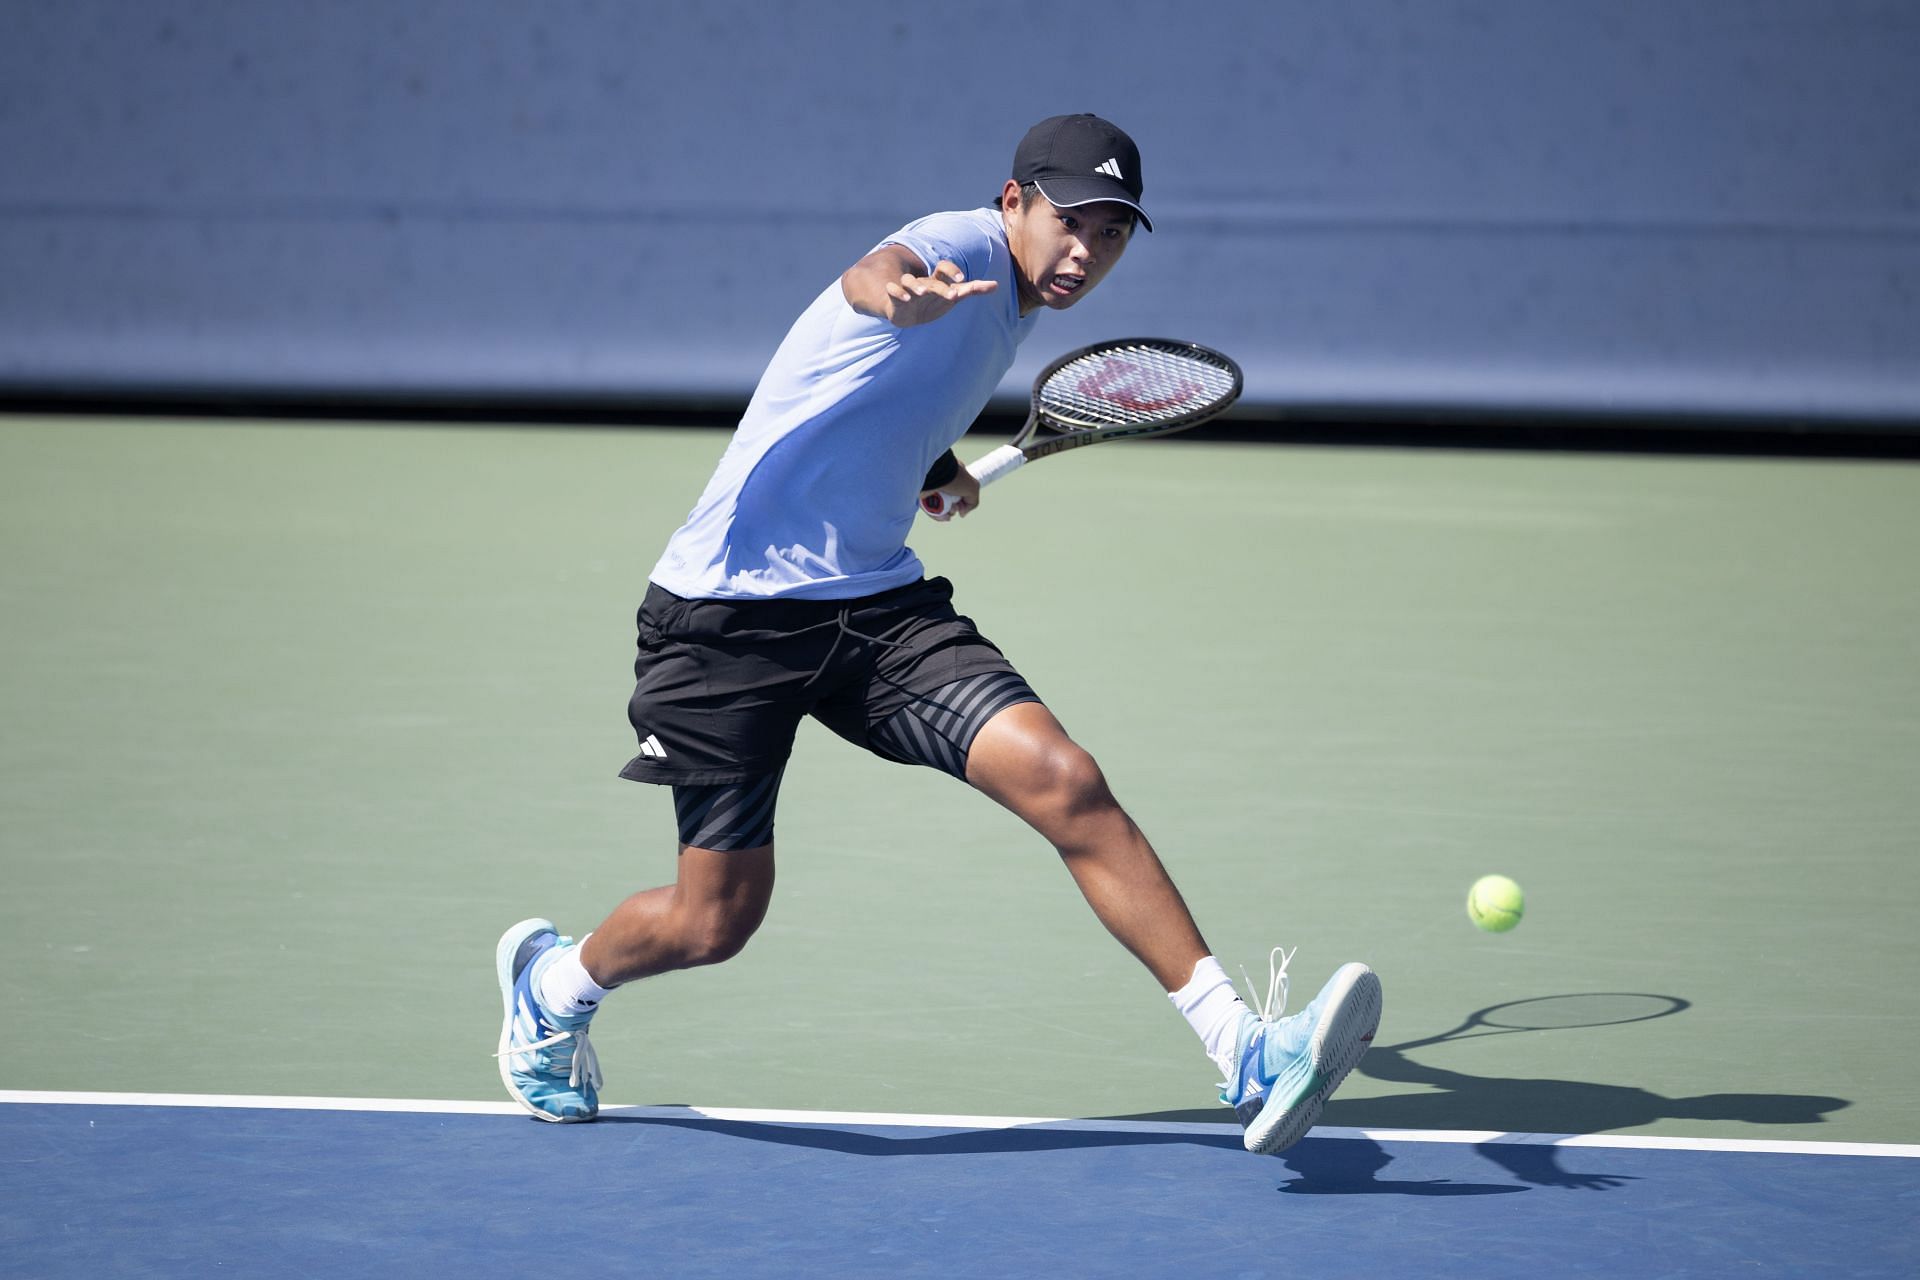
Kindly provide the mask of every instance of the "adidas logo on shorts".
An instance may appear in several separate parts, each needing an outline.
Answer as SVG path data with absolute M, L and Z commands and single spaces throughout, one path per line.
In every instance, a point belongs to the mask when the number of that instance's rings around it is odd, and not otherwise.
M 649 734 L 640 744 L 639 753 L 641 757 L 663 761 L 667 759 L 667 754 L 655 735 Z

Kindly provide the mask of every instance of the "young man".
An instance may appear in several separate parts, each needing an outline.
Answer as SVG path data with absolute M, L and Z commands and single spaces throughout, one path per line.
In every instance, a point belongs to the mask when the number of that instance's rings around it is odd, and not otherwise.
M 499 1057 L 507 1089 L 532 1115 L 560 1123 L 594 1118 L 601 1078 L 587 1028 L 605 995 L 626 982 L 733 957 L 761 924 L 774 886 L 774 806 L 798 722 L 809 714 L 881 758 L 945 770 L 1014 812 L 1054 846 L 1097 917 L 1166 990 L 1226 1077 L 1222 1096 L 1246 1125 L 1249 1150 L 1278 1151 L 1302 1136 L 1371 1040 L 1381 1012 L 1380 982 L 1363 964 L 1344 965 L 1303 1013 L 1281 1019 L 1272 995 L 1257 1014 L 1236 995 L 1148 841 L 1115 800 L 1093 758 L 1073 741 L 1000 651 L 953 609 L 945 579 L 927 580 L 905 540 L 927 490 L 959 494 L 958 515 L 977 507 L 981 491 L 950 452 L 999 384 L 1041 312 L 1075 307 L 1122 259 L 1137 226 L 1148 230 L 1137 147 L 1118 127 L 1088 114 L 1042 120 L 1022 140 L 996 206 L 924 217 L 890 236 L 814 300 L 780 345 L 705 492 L 656 565 L 638 619 L 637 681 L 629 711 L 641 748 L 622 776 L 672 786 L 680 840 L 676 883 L 631 895 L 577 945 L 544 919 L 525 920 L 502 935 L 496 963 L 504 1010 Z

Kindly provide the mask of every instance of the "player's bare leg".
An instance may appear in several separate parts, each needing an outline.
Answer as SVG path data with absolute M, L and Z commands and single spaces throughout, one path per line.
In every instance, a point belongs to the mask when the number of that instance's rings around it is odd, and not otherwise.
M 1002 710 L 979 731 L 968 755 L 967 780 L 1017 814 L 1053 843 L 1100 920 L 1158 979 L 1226 1077 L 1221 1096 L 1246 1126 L 1245 1146 L 1258 1153 L 1277 1153 L 1306 1135 L 1329 1097 L 1371 1044 L 1382 1011 L 1380 983 L 1371 970 L 1360 963 L 1343 965 L 1302 1012 L 1284 1018 L 1285 958 L 1276 963 L 1266 1003 L 1257 1013 L 1245 1005 L 1208 949 L 1177 890 L 1145 837 L 1113 798 L 1096 763 L 1039 703 L 1023 703 Z
M 591 1120 L 597 1115 L 602 1077 L 588 1032 L 600 1003 L 614 986 L 653 974 L 718 962 L 738 953 L 762 922 L 773 890 L 774 869 L 772 845 L 730 852 L 682 846 L 676 883 L 632 895 L 578 945 L 547 919 L 527 919 L 506 930 L 496 949 L 496 970 L 504 1004 L 498 1057 L 502 1079 L 514 1100 L 538 1119 L 563 1123 Z
M 1027 822 L 1054 846 L 1097 917 L 1170 993 L 1181 988 L 1209 951 L 1184 901 L 1144 834 L 1115 800 L 1096 761 L 1076 744 L 1044 705 L 1030 702 L 1011 706 L 994 716 L 974 738 L 968 756 L 967 781 Z
M 771 899 L 775 879 L 773 845 L 725 852 L 682 845 L 675 884 L 641 891 L 624 900 L 582 943 L 581 963 L 599 985 L 609 988 L 654 975 L 724 961 L 737 954 L 763 922 Z

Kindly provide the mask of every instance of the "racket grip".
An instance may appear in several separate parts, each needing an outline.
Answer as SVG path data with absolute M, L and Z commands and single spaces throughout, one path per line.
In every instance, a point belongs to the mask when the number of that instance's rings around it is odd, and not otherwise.
M 1018 446 L 1008 444 L 997 448 L 967 467 L 967 471 L 983 488 L 1024 464 L 1028 458 Z M 960 496 L 943 490 L 922 498 L 922 508 L 936 520 L 948 520 Z

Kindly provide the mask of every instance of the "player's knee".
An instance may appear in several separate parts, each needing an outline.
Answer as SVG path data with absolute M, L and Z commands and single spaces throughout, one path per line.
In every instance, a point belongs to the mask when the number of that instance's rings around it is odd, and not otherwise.
M 682 968 L 721 963 L 739 954 L 762 924 L 770 903 L 773 879 L 769 875 L 738 878 L 715 890 L 689 893 L 683 888 L 677 906 L 675 931 Z
M 686 964 L 691 967 L 719 964 L 737 956 L 745 947 L 752 934 L 753 930 L 722 927 L 700 930 L 689 938 L 686 953 Z
M 1091 754 L 1070 740 L 1062 738 L 1038 749 L 1032 762 L 1030 776 L 1034 783 L 1041 803 L 1063 817 L 1075 816 L 1111 805 L 1113 801 L 1103 773 Z
M 696 913 L 681 933 L 684 963 L 690 967 L 717 964 L 737 956 L 757 930 L 764 916 L 764 907 L 750 911 L 712 909 Z

